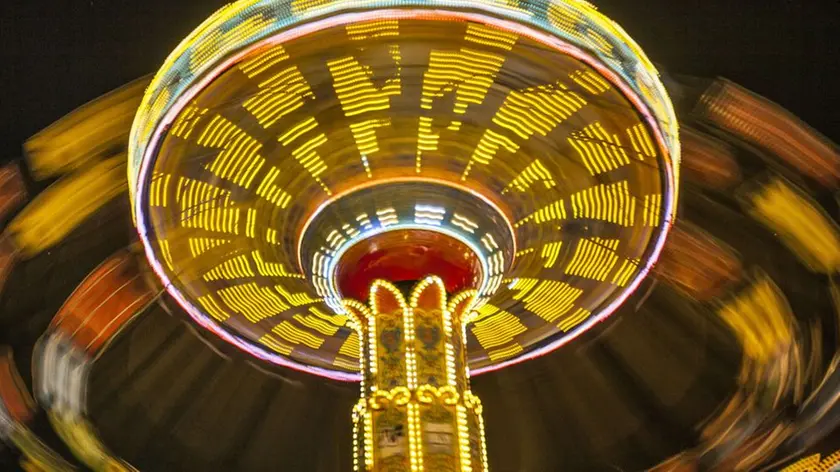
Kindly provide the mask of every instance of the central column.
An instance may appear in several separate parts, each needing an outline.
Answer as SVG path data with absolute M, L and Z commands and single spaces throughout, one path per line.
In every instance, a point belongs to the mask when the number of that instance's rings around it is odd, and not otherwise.
M 344 306 L 355 321 L 360 338 L 362 379 L 360 400 L 353 410 L 355 471 L 434 471 L 483 472 L 487 470 L 481 402 L 470 391 L 467 372 L 465 328 L 475 294 L 475 290 L 465 290 L 449 297 L 442 279 L 434 275 L 416 282 L 400 283 L 403 289 L 385 280 L 376 280 L 370 285 L 368 304 L 345 299 Z

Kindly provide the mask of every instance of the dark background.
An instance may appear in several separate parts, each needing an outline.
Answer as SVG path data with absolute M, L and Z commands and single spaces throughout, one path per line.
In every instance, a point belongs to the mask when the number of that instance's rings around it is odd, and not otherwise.
M 76 107 L 131 80 L 156 70 L 177 43 L 225 1 L 217 0 L 0 0 L 0 161 L 19 156 L 22 141 Z M 623 26 L 656 63 L 665 64 L 672 73 L 711 77 L 724 76 L 783 105 L 833 140 L 840 141 L 840 118 L 836 118 L 840 99 L 838 74 L 840 70 L 840 0 L 592 0 L 602 11 Z

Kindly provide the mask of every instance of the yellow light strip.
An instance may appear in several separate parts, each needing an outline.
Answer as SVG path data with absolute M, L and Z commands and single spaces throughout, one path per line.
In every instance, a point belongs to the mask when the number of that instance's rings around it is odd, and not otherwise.
M 591 312 L 582 308 L 579 308 L 569 316 L 563 318 L 558 322 L 558 326 L 562 331 L 566 332 L 570 330 L 588 318 L 591 314 Z
M 232 280 L 249 277 L 254 277 L 255 275 L 249 264 L 249 258 L 243 254 L 233 258 L 222 262 L 203 275 L 204 281 L 227 280 Z
M 257 323 L 262 320 L 280 313 L 290 308 L 272 289 L 258 286 L 254 282 L 246 284 L 233 286 L 220 289 L 217 293 L 225 304 L 229 306 L 232 310 L 241 314 L 253 323 Z
M 344 355 L 348 357 L 355 358 L 360 356 L 360 348 L 361 350 L 360 339 L 358 333 L 352 332 L 345 340 L 339 350 L 339 354 Z
M 375 21 L 356 24 L 350 24 L 346 25 L 347 36 L 352 40 L 361 41 L 383 37 L 394 37 L 399 35 L 399 20 L 386 20 L 384 21 Z
M 542 182 L 545 188 L 553 188 L 556 184 L 550 172 L 544 166 L 539 159 L 536 159 L 521 172 L 503 189 L 502 194 L 507 193 L 512 187 L 520 192 L 524 192 L 529 189 L 531 185 L 537 182 Z
M 180 137 L 185 140 L 189 138 L 196 126 L 203 118 L 209 110 L 201 108 L 194 104 L 190 104 L 182 111 L 173 123 L 170 132 L 172 136 Z
M 622 146 L 618 135 L 608 133 L 599 122 L 594 122 L 578 132 L 574 132 L 568 141 L 578 154 L 585 167 L 593 176 L 608 172 L 629 164 L 630 160 Z
M 611 89 L 610 84 L 602 77 L 598 74 L 588 69 L 580 69 L 570 74 L 570 78 L 577 84 L 593 95 L 599 95 Z
M 522 302 L 526 310 L 530 311 L 548 322 L 553 323 L 571 309 L 574 303 L 584 290 L 573 287 L 563 282 L 548 280 L 540 281 L 536 279 L 517 279 L 510 288 L 519 292 L 511 297 Z
M 253 58 L 242 62 L 238 67 L 248 78 L 253 78 L 261 73 L 274 67 L 290 57 L 282 45 L 278 45 L 273 46 L 269 49 Z
M 528 222 L 533 220 L 535 223 L 540 224 L 551 221 L 565 220 L 567 216 L 564 200 L 558 200 L 538 210 L 530 215 L 515 223 L 514 227 L 519 227 Z
M 635 197 L 630 195 L 627 180 L 611 184 L 603 184 L 578 192 L 571 197 L 574 218 L 590 218 L 610 222 L 627 227 L 633 226 L 635 218 Z
M 292 293 L 286 289 L 281 285 L 275 285 L 275 289 L 294 307 L 306 305 L 315 303 L 322 302 L 323 298 L 312 298 L 306 292 Z
M 174 270 L 173 262 L 169 242 L 162 239 L 158 241 L 158 242 L 163 259 L 170 271 Z
M 543 264 L 544 268 L 552 268 L 556 262 L 559 256 L 562 245 L 562 241 L 543 244 L 541 252 L 541 257 L 544 259 Z
M 504 56 L 475 50 L 463 47 L 460 51 L 447 51 L 433 50 L 430 54 L 428 69 L 424 74 L 421 103 L 423 109 L 431 110 L 434 101 L 454 91 L 456 97 L 453 111 L 457 114 L 464 114 L 471 103 L 477 105 L 482 103 L 497 74 L 505 60 Z
M 480 44 L 485 46 L 496 47 L 506 50 L 511 50 L 518 39 L 518 35 L 505 31 L 500 30 L 489 26 L 476 23 L 468 23 L 466 35 L 464 40 Z
M 491 121 L 497 125 L 514 133 L 524 140 L 529 139 L 534 133 L 544 136 L 587 104 L 585 100 L 562 83 L 558 82 L 554 84 L 543 85 L 511 91 Z
M 188 241 L 192 257 L 197 257 L 211 249 L 232 242 L 228 239 L 206 238 L 204 237 L 195 238 L 190 237 Z
M 627 129 L 627 133 L 631 141 L 632 146 L 637 154 L 637 158 L 642 161 L 655 158 L 657 154 L 656 148 L 646 128 L 643 124 L 639 123 L 630 128 Z
M 243 102 L 243 107 L 252 114 L 263 128 L 268 128 L 278 122 L 285 116 L 302 107 L 307 101 L 315 98 L 310 86 L 302 75 L 297 66 L 291 66 L 279 72 L 268 79 L 258 84 L 260 90 L 257 94 Z
M 523 350 L 522 346 L 516 343 L 515 343 L 510 346 L 496 350 L 488 351 L 488 355 L 492 361 L 496 361 L 508 358 L 513 356 L 522 352 Z
M 290 355 L 293 350 L 293 347 L 285 344 L 277 339 L 271 334 L 264 334 L 259 340 L 260 343 L 268 347 L 274 351 L 286 355 Z
M 483 349 L 488 350 L 510 343 L 518 335 L 528 330 L 515 315 L 491 305 L 485 304 L 478 310 L 481 315 L 481 319 L 473 322 L 470 327 Z M 484 315 L 487 311 L 491 314 Z
M 662 197 L 660 194 L 653 194 L 644 196 L 644 203 L 643 224 L 646 226 L 655 227 L 660 224 Z
M 265 163 L 265 159 L 261 156 L 262 144 L 233 123 L 220 115 L 215 115 L 197 140 L 198 144 L 207 147 L 223 149 L 206 168 L 218 177 L 229 181 L 246 189 L 250 187 L 257 173 Z
M 312 117 L 310 117 L 291 127 L 284 133 L 278 137 L 278 140 L 282 145 L 287 146 L 299 137 L 308 132 L 318 127 L 318 122 Z
M 401 82 L 398 63 L 396 75 L 389 77 L 381 88 L 377 88 L 372 81 L 372 72 L 354 57 L 349 56 L 326 62 L 333 77 L 333 85 L 337 96 L 344 112 L 346 117 L 350 117 L 369 112 L 387 110 L 390 106 L 390 97 L 401 93 Z
M 618 239 L 589 238 L 591 239 L 581 239 L 578 243 L 574 255 L 565 270 L 566 274 L 602 281 L 605 281 L 619 259 L 615 252 L 619 243 Z
M 633 274 L 635 274 L 639 267 L 640 261 L 639 259 L 627 259 L 622 262 L 622 264 L 614 276 L 612 283 L 616 285 L 624 287 L 628 282 Z
M 179 177 L 179 190 L 177 198 L 180 204 L 181 215 L 181 226 L 188 228 L 200 228 L 208 231 L 232 234 L 238 234 L 238 225 L 240 214 L 240 209 L 232 207 L 231 192 L 204 182 L 183 177 Z
M 324 339 L 314 335 L 297 327 L 289 321 L 283 321 L 272 329 L 272 331 L 283 339 L 294 344 L 301 344 L 309 347 L 313 349 L 319 349 L 323 343 Z
M 209 314 L 215 319 L 220 322 L 226 321 L 230 316 L 225 309 L 221 307 L 212 295 L 208 294 L 197 298 L 199 303 L 205 310 Z
M 274 204 L 281 209 L 285 209 L 291 201 L 292 196 L 277 185 L 274 182 L 280 174 L 280 170 L 275 167 L 271 167 L 266 175 L 258 187 L 256 193 L 267 201 Z

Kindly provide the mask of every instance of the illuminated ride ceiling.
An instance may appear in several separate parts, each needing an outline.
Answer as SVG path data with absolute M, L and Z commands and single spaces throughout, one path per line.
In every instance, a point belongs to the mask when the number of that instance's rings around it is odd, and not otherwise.
M 373 236 L 404 229 L 439 232 L 460 242 L 478 256 L 480 299 L 475 320 L 467 330 L 470 368 L 474 375 L 553 350 L 611 314 L 639 283 L 657 257 L 673 217 L 679 152 L 672 107 L 647 60 L 617 26 L 583 3 L 570 1 L 520 7 L 491 3 L 404 3 L 405 8 L 388 9 L 376 2 L 240 2 L 218 12 L 175 51 L 148 90 L 132 130 L 130 162 L 134 216 L 149 259 L 167 289 L 197 323 L 263 360 L 343 380 L 358 379 L 358 336 L 341 307 L 337 271 L 342 255 Z

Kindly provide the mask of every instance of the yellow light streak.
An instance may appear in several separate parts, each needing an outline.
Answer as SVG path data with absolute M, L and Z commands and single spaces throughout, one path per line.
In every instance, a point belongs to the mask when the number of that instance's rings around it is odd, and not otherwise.
M 585 167 L 594 176 L 608 172 L 629 164 L 629 157 L 622 147 L 618 135 L 608 133 L 599 122 L 595 122 L 572 134 L 568 141 L 578 154 Z
M 291 66 L 274 75 L 268 79 L 258 84 L 259 92 L 244 102 L 242 106 L 255 117 L 263 128 L 269 128 L 290 113 L 304 106 L 307 100 L 314 100 L 315 98 L 310 86 L 296 66 Z
M 222 150 L 206 168 L 218 177 L 229 181 L 244 188 L 249 188 L 257 173 L 266 162 L 260 154 L 262 144 L 233 123 L 220 115 L 215 115 L 205 128 L 197 141 L 199 145 Z
M 257 323 L 264 319 L 281 313 L 289 308 L 271 288 L 257 286 L 254 282 L 245 284 L 232 286 L 221 289 L 217 292 L 222 301 L 235 312 L 242 314 L 246 318 L 253 323 Z

